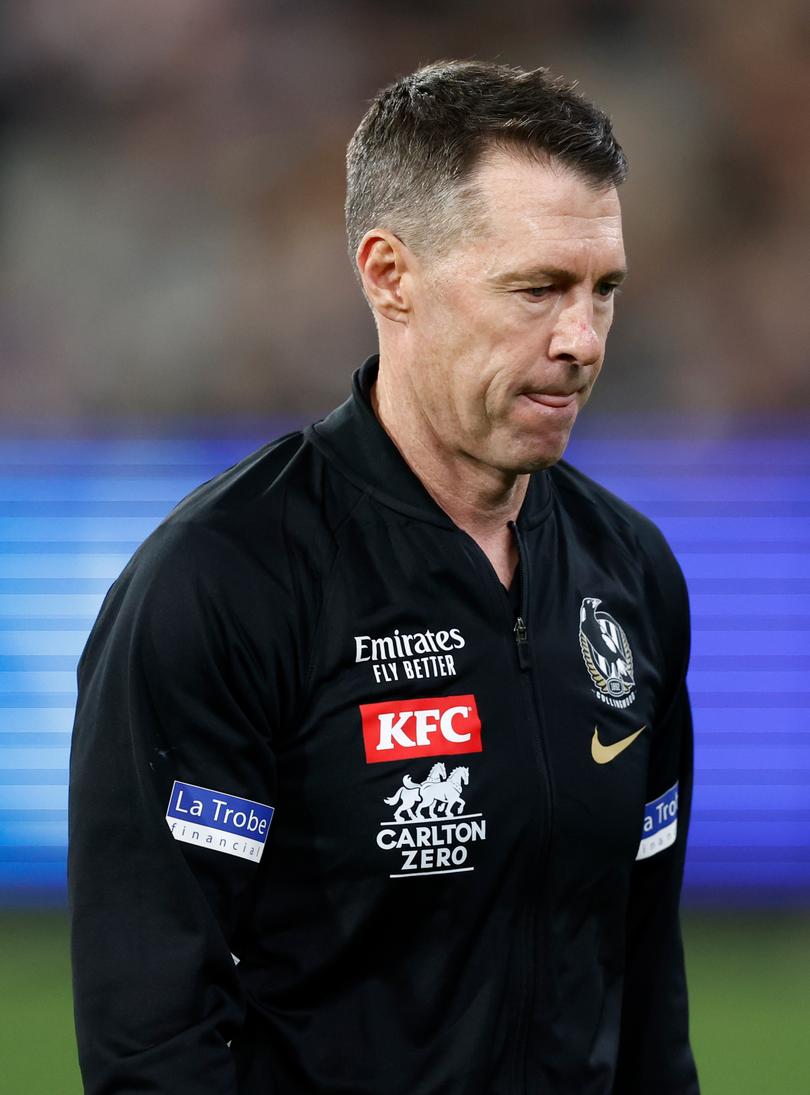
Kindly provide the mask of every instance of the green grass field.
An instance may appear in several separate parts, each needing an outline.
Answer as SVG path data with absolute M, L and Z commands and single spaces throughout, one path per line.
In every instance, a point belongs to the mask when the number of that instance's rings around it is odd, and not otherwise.
M 810 915 L 774 918 L 713 918 L 686 916 L 684 926 L 691 995 L 693 1043 L 701 1074 L 703 1095 L 809 1095 L 810 1085 L 807 1038 L 810 1031 Z M 81 1085 L 75 1059 L 70 998 L 66 921 L 62 913 L 0 913 L 0 1046 L 0 1090 L 6 1095 L 81 1095 Z

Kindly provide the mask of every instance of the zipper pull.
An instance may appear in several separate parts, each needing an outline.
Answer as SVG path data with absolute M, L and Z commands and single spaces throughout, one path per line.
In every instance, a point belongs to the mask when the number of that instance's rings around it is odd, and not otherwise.
M 522 670 L 526 670 L 530 668 L 531 664 L 529 656 L 528 632 L 527 627 L 522 617 L 518 615 L 513 630 L 517 649 L 519 665 Z

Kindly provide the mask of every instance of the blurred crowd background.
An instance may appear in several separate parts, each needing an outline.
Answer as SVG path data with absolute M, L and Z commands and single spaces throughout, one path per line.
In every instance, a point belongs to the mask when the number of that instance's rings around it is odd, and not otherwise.
M 350 372 L 374 348 L 373 327 L 350 270 L 343 239 L 344 148 L 374 92 L 397 76 L 440 57 L 477 57 L 561 72 L 609 111 L 632 172 L 623 192 L 631 278 L 623 296 L 596 404 L 606 410 L 702 411 L 715 415 L 791 411 L 810 406 L 805 262 L 810 198 L 810 10 L 802 0 L 695 0 L 685 3 L 639 0 L 492 3 L 488 0 L 410 0 L 405 4 L 316 0 L 28 0 L 4 5 L 0 47 L 2 254 L 0 414 L 12 418 L 147 418 L 320 413 L 344 397 Z

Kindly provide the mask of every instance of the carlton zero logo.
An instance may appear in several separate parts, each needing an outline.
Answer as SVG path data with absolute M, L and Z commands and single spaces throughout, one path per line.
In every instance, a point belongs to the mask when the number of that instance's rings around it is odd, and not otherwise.
M 470 860 L 473 847 L 486 840 L 486 821 L 480 812 L 467 812 L 467 790 L 470 779 L 469 767 L 460 765 L 450 768 L 449 775 L 444 762 L 439 761 L 431 767 L 422 781 L 414 780 L 408 772 L 394 794 L 384 799 L 386 806 L 395 807 L 393 819 L 381 822 L 376 841 L 379 848 L 392 856 L 397 869 L 389 874 L 390 879 L 469 872 L 476 868 Z
M 594 597 L 587 597 L 582 600 L 579 617 L 579 643 L 585 665 L 595 688 L 595 694 L 609 706 L 622 709 L 628 707 L 636 698 L 633 670 L 633 655 L 626 633 L 611 614 L 597 608 L 603 601 Z
M 460 695 L 431 699 L 391 700 L 383 702 L 360 705 L 366 761 L 374 763 L 428 756 L 482 752 L 481 725 L 474 695 Z

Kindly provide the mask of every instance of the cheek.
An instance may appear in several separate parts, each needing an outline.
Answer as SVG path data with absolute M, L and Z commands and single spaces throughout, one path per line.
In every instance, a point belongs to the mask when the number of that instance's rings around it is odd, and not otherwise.
M 589 366 L 588 382 L 581 401 L 581 405 L 585 403 L 589 397 L 592 389 L 598 378 L 601 372 L 603 360 L 600 360 L 598 364 Z
M 510 420 L 515 404 L 515 392 L 519 385 L 516 380 L 516 372 L 507 366 L 488 375 L 481 386 L 480 405 L 482 409 L 482 414 L 490 426 L 506 423 Z
M 611 300 L 609 307 L 605 309 L 603 313 L 595 317 L 594 325 L 596 330 L 604 345 L 613 323 L 614 313 L 614 304 Z

